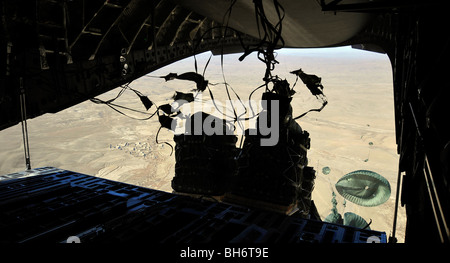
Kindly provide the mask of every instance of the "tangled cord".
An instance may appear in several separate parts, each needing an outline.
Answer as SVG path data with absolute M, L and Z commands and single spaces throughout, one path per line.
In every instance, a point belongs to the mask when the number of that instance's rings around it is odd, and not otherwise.
M 222 41 L 226 35 L 228 30 L 233 30 L 236 34 L 245 53 L 239 59 L 240 62 L 253 52 L 257 52 L 257 58 L 265 64 L 266 68 L 263 80 L 264 84 L 260 85 L 251 92 L 249 96 L 249 101 L 251 101 L 251 96 L 258 90 L 265 87 L 266 92 L 273 92 L 277 93 L 275 86 L 281 79 L 271 74 L 277 63 L 275 49 L 284 47 L 285 43 L 282 34 L 282 23 L 285 17 L 285 11 L 281 4 L 277 0 L 273 0 L 273 6 L 276 12 L 278 19 L 276 24 L 272 24 L 266 16 L 262 0 L 254 0 L 256 23 L 259 37 L 261 41 L 257 44 L 253 46 L 245 46 L 243 41 L 239 32 L 233 29 L 228 26 L 233 7 L 237 0 L 233 0 L 223 17 L 223 26 L 209 28 L 206 32 L 204 32 L 193 47 L 195 72 L 187 72 L 179 75 L 176 73 L 171 73 L 165 76 L 145 76 L 163 78 L 167 81 L 175 79 L 194 81 L 197 87 L 195 91 L 202 92 L 208 89 L 209 94 L 215 107 L 222 115 L 233 119 L 233 123 L 238 122 L 238 125 L 242 127 L 241 121 L 247 121 L 259 115 L 255 113 L 250 102 L 249 107 L 253 115 L 250 117 L 243 118 L 243 115 L 247 114 L 248 110 L 237 93 L 227 81 L 224 72 L 224 41 L 221 42 L 221 66 L 223 81 L 222 83 L 210 83 L 204 77 L 212 56 L 208 59 L 201 75 L 198 72 L 197 58 L 195 57 L 196 51 L 205 35 L 211 31 L 220 28 L 224 29 Z M 140 99 L 147 111 L 155 104 L 140 92 L 130 87 L 128 83 L 122 86 L 116 97 L 105 101 L 97 98 L 89 99 L 96 104 L 104 104 L 123 115 L 136 120 L 148 120 L 157 114 L 161 125 L 157 132 L 156 141 L 159 145 L 158 136 L 161 128 L 171 129 L 173 117 L 179 113 L 174 114 L 165 108 L 170 108 L 170 104 L 161 105 L 152 113 L 142 111 L 119 105 L 113 102 L 117 99 L 127 90 L 133 91 Z M 322 92 L 323 86 L 317 81 L 313 83 L 315 88 L 314 90 L 303 77 L 308 76 L 315 76 L 305 74 L 302 72 L 296 71 L 297 78 L 290 92 L 290 96 L 294 94 L 294 88 L 299 77 L 300 77 L 310 90 L 317 98 L 322 100 L 323 104 L 320 109 L 312 109 L 293 119 L 295 120 L 301 118 L 309 112 L 314 111 L 321 111 L 327 103 L 325 95 Z M 215 86 L 223 83 L 226 91 L 227 97 L 231 104 L 234 116 L 230 116 L 221 111 L 217 105 L 212 91 L 210 86 Z M 234 94 L 244 109 L 244 113 L 238 114 L 232 101 L 232 94 Z M 137 118 L 124 113 L 121 109 L 143 114 L 149 114 L 144 118 Z M 186 94 L 177 92 L 172 99 L 181 98 L 189 98 L 187 102 L 193 101 L 189 96 L 190 94 L 193 98 L 193 93 Z M 269 89 L 269 83 L 273 83 L 275 88 Z M 167 142 L 163 142 L 171 147 L 173 153 L 173 146 Z M 159 110 L 164 111 L 161 115 Z
M 134 89 L 129 86 L 130 82 L 126 84 L 120 86 L 121 89 L 117 95 L 113 98 L 105 101 L 98 98 L 90 98 L 90 101 L 96 104 L 102 104 L 106 105 L 115 111 L 127 117 L 137 120 L 148 120 L 153 117 L 157 113 L 158 109 L 153 113 L 150 113 L 139 110 L 134 109 L 113 103 L 114 101 L 123 95 L 123 94 L 126 90 L 130 90 L 140 97 L 141 100 L 147 110 L 151 108 L 151 107 L 154 103 L 149 100 L 148 97 L 145 96 L 140 92 Z M 116 108 L 119 108 L 147 115 L 149 114 L 149 116 L 145 118 L 137 118 L 129 115 L 118 109 Z

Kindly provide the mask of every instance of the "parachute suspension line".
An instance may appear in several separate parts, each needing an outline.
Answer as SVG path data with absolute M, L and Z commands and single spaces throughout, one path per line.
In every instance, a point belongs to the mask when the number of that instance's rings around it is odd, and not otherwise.
M 158 138 L 161 128 L 164 126 L 160 126 L 158 129 L 155 139 L 156 143 L 159 144 L 165 144 L 169 146 L 170 146 L 171 150 L 170 156 L 172 156 L 173 152 L 174 152 L 174 148 L 173 147 L 170 143 L 166 142 L 160 142 L 159 143 Z
M 120 86 L 121 89 L 117 95 L 113 98 L 105 101 L 98 98 L 90 98 L 89 100 L 94 103 L 97 104 L 104 104 L 106 105 L 115 111 L 123 115 L 132 119 L 139 120 L 148 120 L 152 118 L 157 112 L 158 108 L 156 111 L 152 113 L 142 111 L 123 106 L 113 103 L 115 100 L 122 96 L 122 95 L 127 89 L 132 91 L 139 97 L 141 101 L 144 105 L 147 110 L 149 110 L 154 104 L 153 102 L 149 100 L 147 96 L 145 96 L 140 92 L 139 91 L 134 89 L 129 86 L 129 83 Z M 134 117 L 129 115 L 118 109 L 119 108 L 134 112 L 141 114 L 148 115 L 148 117 L 140 118 Z
M 368 224 L 361 229 L 366 229 L 371 225 L 372 221 L 372 220 L 370 217 L 370 221 L 371 222 L 367 223 Z
M 245 115 L 247 113 L 247 109 L 243 103 L 241 99 L 237 93 L 233 88 L 231 85 L 229 85 L 226 79 L 224 71 L 224 43 L 223 38 L 227 35 L 227 31 L 229 28 L 229 21 L 232 13 L 232 9 L 236 2 L 236 0 L 233 0 L 230 5 L 222 20 L 222 24 L 225 24 L 225 30 L 223 33 L 221 44 L 221 54 L 220 58 L 221 62 L 221 70 L 225 88 L 227 95 L 229 101 L 233 111 L 234 117 L 234 121 L 232 122 L 236 123 L 236 121 L 238 125 L 243 131 L 244 127 L 240 120 L 241 116 Z M 231 89 L 234 94 L 239 101 L 241 105 L 244 109 L 244 113 L 241 113 L 238 117 L 235 107 L 232 102 L 230 93 L 229 89 Z M 245 48 L 241 40 L 241 45 Z
M 19 80 L 20 90 L 20 100 L 21 120 L 22 132 L 24 147 L 24 151 L 25 159 L 27 170 L 31 170 L 30 152 L 29 147 L 28 133 L 27 124 L 26 102 L 25 99 L 25 91 L 23 85 L 23 79 L 21 76 Z

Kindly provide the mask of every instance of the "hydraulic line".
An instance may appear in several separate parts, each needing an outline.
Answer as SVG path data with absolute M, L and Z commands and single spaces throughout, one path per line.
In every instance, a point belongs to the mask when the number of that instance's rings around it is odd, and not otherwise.
M 27 170 L 31 170 L 30 152 L 29 147 L 28 133 L 27 124 L 26 103 L 25 98 L 25 91 L 23 85 L 23 79 L 21 76 L 19 80 L 20 90 L 20 99 L 21 119 L 22 131 L 24 147 L 24 151 L 25 159 Z

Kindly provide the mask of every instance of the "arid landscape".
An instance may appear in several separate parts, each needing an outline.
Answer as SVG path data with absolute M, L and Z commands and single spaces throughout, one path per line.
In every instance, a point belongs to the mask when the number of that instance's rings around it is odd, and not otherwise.
M 309 166 L 313 166 L 317 172 L 313 199 L 323 220 L 331 211 L 332 190 L 336 193 L 338 213 L 352 212 L 361 216 L 367 221 L 372 220 L 371 229 L 386 232 L 387 236 L 391 235 L 397 182 L 398 160 L 395 139 L 393 89 L 390 61 L 386 55 L 343 47 L 324 49 L 285 49 L 278 51 L 277 64 L 274 73 L 293 85 L 296 77 L 288 72 L 302 68 L 305 73 L 321 76 L 328 105 L 320 112 L 312 112 L 297 121 L 301 127 L 310 133 L 311 147 L 308 153 Z M 173 145 L 173 133 L 162 128 L 155 143 L 159 124 L 157 116 L 145 121 L 132 119 L 118 113 L 105 105 L 100 105 L 87 101 L 55 114 L 47 114 L 28 121 L 31 162 L 33 168 L 51 166 L 164 191 L 172 191 L 171 185 L 175 161 L 170 146 L 161 142 L 167 142 Z M 245 101 L 254 89 L 263 83 L 265 65 L 252 54 L 242 62 L 238 62 L 239 54 L 224 55 L 223 72 L 219 56 L 213 56 L 205 72 L 205 78 L 211 83 L 210 87 L 217 102 L 225 104 L 227 97 L 223 78 Z M 378 207 L 364 207 L 345 201 L 335 190 L 334 185 L 343 175 L 356 170 L 371 170 L 385 177 L 390 183 L 391 195 L 388 201 Z M 175 91 L 188 92 L 196 87 L 193 82 L 178 80 L 166 81 L 158 77 L 172 73 L 182 73 L 195 70 L 193 56 L 160 69 L 132 82 L 129 86 L 149 97 L 151 101 L 158 105 L 172 102 Z M 0 175 L 25 170 L 21 126 L 17 125 L 0 132 Z M 296 92 L 292 102 L 295 117 L 312 108 L 318 108 L 321 104 L 299 80 L 295 88 Z M 115 103 L 145 112 L 144 107 L 137 96 L 131 91 L 126 91 Z M 400 207 L 396 236 L 401 243 L 404 239 L 406 220 L 404 208 Z M 197 55 L 198 70 L 201 74 L 211 53 Z M 156 109 L 152 107 L 147 115 L 123 110 L 126 114 L 138 118 L 148 117 Z M 115 97 L 120 87 L 99 97 L 106 100 Z M 255 100 L 261 98 L 262 90 L 258 90 L 251 98 Z M 330 167 L 330 173 L 326 175 L 321 171 L 324 166 Z M 203 100 L 210 100 L 209 93 L 204 91 Z

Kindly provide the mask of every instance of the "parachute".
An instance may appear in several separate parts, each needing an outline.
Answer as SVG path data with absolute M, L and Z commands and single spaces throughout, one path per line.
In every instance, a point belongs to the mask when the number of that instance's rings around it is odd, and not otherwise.
M 365 219 L 358 215 L 354 213 L 350 212 L 347 212 L 344 214 L 343 223 L 345 225 L 360 228 L 366 229 L 370 230 L 369 224 Z
M 326 166 L 322 168 L 322 173 L 326 175 L 328 175 L 330 173 L 331 169 L 327 166 Z
M 358 205 L 368 207 L 377 206 L 384 203 L 389 199 L 391 191 L 389 182 L 383 177 L 377 173 L 366 170 L 357 170 L 345 175 L 336 183 L 335 187 L 339 194 L 349 201 Z

